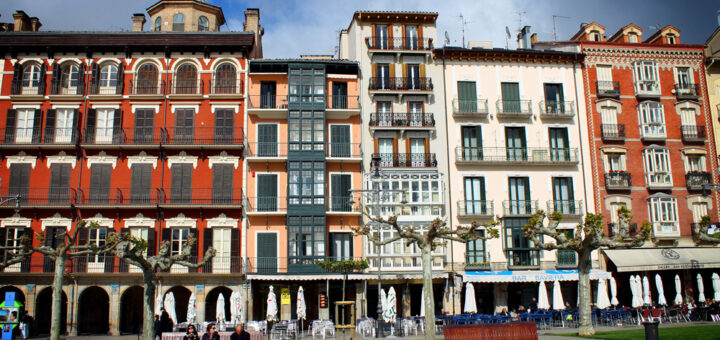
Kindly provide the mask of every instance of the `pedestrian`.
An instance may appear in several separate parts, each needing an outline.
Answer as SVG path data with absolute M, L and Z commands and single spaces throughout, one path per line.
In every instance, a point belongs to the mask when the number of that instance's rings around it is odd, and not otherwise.
M 538 309 L 537 300 L 534 296 L 532 299 L 532 301 L 529 305 L 528 310 L 528 312 L 536 311 Z
M 244 330 L 244 328 L 242 324 L 238 324 L 234 333 L 230 336 L 230 340 L 250 340 L 250 334 Z
M 200 338 L 196 330 L 194 325 L 190 324 L 192 325 L 188 325 L 188 327 L 186 335 L 184 336 L 184 340 L 200 340 Z
M 202 340 L 220 340 L 219 334 L 217 333 L 215 324 L 213 323 L 212 323 L 207 326 L 207 331 L 208 332 L 203 335 Z
M 162 324 L 158 315 L 155 315 L 154 318 L 154 324 L 155 338 L 162 338 Z
M 169 315 L 167 311 L 163 308 L 161 310 L 160 322 L 161 324 L 161 330 L 163 333 L 166 332 L 172 332 L 173 330 L 173 322 L 169 317 Z

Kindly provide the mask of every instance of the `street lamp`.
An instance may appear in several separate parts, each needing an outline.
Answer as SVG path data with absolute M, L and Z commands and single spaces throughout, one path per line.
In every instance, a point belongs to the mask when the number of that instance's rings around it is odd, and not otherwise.
M 17 194 L 16 195 L 2 196 L 0 196 L 0 205 L 4 205 L 6 203 L 10 201 L 15 201 L 15 210 L 16 212 L 20 210 L 21 195 Z

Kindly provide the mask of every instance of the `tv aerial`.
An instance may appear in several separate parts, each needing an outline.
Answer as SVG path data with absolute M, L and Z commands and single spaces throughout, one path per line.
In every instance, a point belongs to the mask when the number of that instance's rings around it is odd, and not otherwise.
M 506 49 L 509 49 L 509 40 L 512 36 L 510 30 L 508 26 L 506 26 L 505 29 L 506 34 L 505 38 L 506 42 Z
M 445 44 L 446 46 L 449 45 L 451 40 L 450 41 L 450 36 L 447 30 L 446 30 L 444 35 L 445 39 Z
M 556 24 L 556 18 L 570 19 L 570 17 L 557 15 L 552 15 L 553 25 L 553 40 L 556 41 L 557 41 Z

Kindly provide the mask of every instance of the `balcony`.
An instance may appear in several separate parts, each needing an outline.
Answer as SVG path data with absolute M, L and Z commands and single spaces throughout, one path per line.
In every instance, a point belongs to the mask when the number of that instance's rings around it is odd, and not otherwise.
M 437 161 L 434 153 L 395 153 L 393 154 L 372 154 L 372 158 L 379 157 L 381 158 L 379 166 L 385 168 L 422 168 L 437 167 Z
M 12 196 L 21 195 L 20 204 L 21 208 L 30 207 L 64 207 L 68 208 L 76 202 L 77 194 L 76 190 L 71 188 L 58 188 L 50 187 L 40 188 L 36 187 L 24 188 L 10 188 L 7 186 L 0 188 L 0 195 L 5 196 Z M 0 208 L 15 208 L 15 202 L 9 202 L 0 206 Z
M 556 266 L 559 268 L 572 268 L 577 267 L 577 254 L 575 251 L 566 249 L 561 249 L 557 251 L 557 262 Z
M 165 82 L 149 81 L 130 81 L 129 86 L 129 92 L 131 95 L 144 96 L 159 96 L 165 94 Z
M 422 257 L 420 253 L 415 254 L 411 253 L 403 254 L 388 254 L 388 248 L 385 248 L 381 257 L 382 259 L 382 271 L 391 271 L 395 270 L 402 271 L 418 271 L 422 269 Z M 431 254 L 432 268 L 435 270 L 443 270 L 446 264 L 445 255 Z M 377 270 L 379 264 L 377 253 L 367 254 L 367 259 L 369 262 L 369 267 L 370 271 Z
M 396 128 L 411 129 L 427 129 L 435 127 L 435 122 L 433 114 L 424 112 L 420 113 L 379 112 L 378 112 L 372 112 L 370 115 L 370 119 L 369 126 L 374 129 L 392 129 Z
M 287 118 L 288 114 L 288 95 L 272 95 L 266 94 L 264 95 L 249 95 L 247 103 L 249 112 L 269 118 Z
M 157 188 L 146 188 L 143 190 L 135 190 L 133 191 L 129 188 L 111 188 L 108 190 L 95 190 L 92 188 L 87 187 L 78 189 L 77 205 L 87 207 L 103 207 L 112 206 L 114 207 L 121 206 L 129 208 L 136 207 L 149 207 L 154 206 L 160 203 L 159 198 L 159 193 Z
M 0 129 L 0 135 L 4 135 L 4 143 L 0 143 L 3 148 L 23 148 L 29 145 L 34 145 L 45 148 L 62 148 L 73 147 L 76 145 L 78 134 L 76 130 L 72 128 L 58 128 L 44 129 L 45 134 L 41 134 L 43 130 L 38 127 L 7 129 Z
M 635 91 L 637 97 L 646 98 L 657 98 L 661 96 L 660 86 L 658 81 L 654 80 L 647 80 L 643 81 L 635 81 Z
M 354 215 L 360 215 L 361 212 L 359 203 L 361 198 L 357 196 L 330 196 L 326 203 L 327 204 L 326 209 L 328 215 L 345 215 L 349 214 Z
M 556 212 L 563 214 L 563 216 L 581 216 L 584 214 L 583 207 L 583 201 L 579 200 L 552 200 L 547 202 L 547 210 L 548 214 Z
M 433 48 L 433 38 L 403 37 L 392 38 L 372 36 L 365 39 L 369 50 L 394 51 L 423 51 L 430 52 Z
M 453 117 L 472 118 L 486 118 L 489 112 L 488 107 L 488 99 L 478 99 L 468 100 L 455 98 L 453 101 Z
M 50 95 L 55 96 L 80 96 L 84 95 L 83 90 L 83 89 L 77 86 L 70 86 L 62 87 L 55 85 L 57 86 L 51 86 L 51 88 Z
M 650 172 L 646 173 L 646 187 L 649 189 L 663 190 L 664 189 L 671 189 L 673 184 L 672 183 L 672 177 L 670 172 L 662 172 Z
M 655 221 L 651 223 L 653 230 L 653 236 L 657 238 L 673 238 L 680 237 L 679 225 L 679 221 Z
M 186 148 L 196 146 L 201 146 L 205 148 L 219 147 L 226 148 L 232 147 L 243 148 L 243 130 L 241 126 L 233 126 L 224 127 L 220 126 L 212 127 L 202 127 L 190 126 L 188 127 L 169 127 L 163 130 L 165 135 L 162 144 L 166 146 L 177 146 L 180 148 Z
M 105 133 L 98 135 L 97 130 L 93 132 L 87 129 L 84 130 L 82 143 L 84 147 L 93 148 L 106 148 L 110 146 L 116 146 L 124 148 L 131 148 L 135 147 L 140 148 L 146 147 L 152 145 L 159 145 L 165 141 L 166 135 L 165 130 L 161 128 L 137 126 L 138 127 L 130 127 L 119 129 L 114 129 Z
M 574 148 L 555 149 L 549 148 L 516 148 L 486 147 L 474 148 L 461 146 L 456 148 L 456 162 L 459 164 L 514 164 L 518 165 L 522 164 L 543 165 L 570 165 L 578 163 L 578 150 Z
M 245 263 L 245 272 L 252 274 L 272 274 L 294 272 L 317 273 L 330 273 L 316 265 L 318 261 L 363 260 L 363 258 L 343 257 L 308 256 L 303 258 L 297 257 L 251 257 L 246 259 Z
M 712 173 L 708 172 L 693 171 L 686 173 L 685 178 L 688 191 L 689 190 L 702 190 L 704 184 L 708 184 L 712 183 Z
M 625 124 L 601 124 L 601 128 L 602 138 L 605 141 L 624 141 L 626 136 L 625 133 Z
M 678 100 L 697 100 L 699 97 L 698 84 L 681 83 L 674 84 L 675 94 Z
M 228 95 L 229 96 L 233 96 L 242 95 L 243 91 L 243 83 L 241 77 L 236 77 L 236 79 L 225 77 L 212 77 L 211 83 L 210 94 L 220 96 Z
M 490 200 L 462 200 L 457 202 L 457 207 L 458 211 L 457 213 L 458 217 L 463 217 L 467 218 L 471 217 L 476 218 L 492 218 L 494 215 L 494 201 Z
M 359 96 L 339 95 L 328 95 L 326 102 L 326 110 L 331 111 L 336 111 L 334 110 L 343 111 L 360 111 Z
M 361 161 L 362 156 L 360 143 L 339 143 L 331 142 L 327 143 L 326 152 L 327 161 L 340 160 L 347 161 L 345 160 L 354 161 Z
M 242 190 L 241 188 L 233 188 L 231 184 L 229 186 L 220 188 L 197 188 L 193 187 L 188 190 L 181 190 L 175 191 L 171 188 L 158 189 L 158 203 L 160 206 L 173 207 L 179 207 L 210 206 L 218 208 L 242 208 L 244 201 Z
M 570 119 L 575 117 L 575 103 L 572 101 L 540 101 L 539 105 L 540 113 L 540 117 L 547 119 Z
M 288 143 L 268 142 L 248 142 L 246 153 L 246 156 L 249 161 L 257 160 L 266 161 L 284 161 L 288 154 Z
M 598 97 L 609 98 L 618 98 L 620 95 L 620 86 L 619 82 L 615 81 L 597 81 L 596 83 L 597 93 Z
M 171 95 L 202 95 L 204 91 L 204 84 L 203 80 L 199 79 L 193 79 L 191 80 L 175 80 L 172 84 Z
M 369 79 L 369 90 L 381 92 L 388 91 L 390 92 L 395 91 L 432 91 L 433 89 L 432 78 L 428 77 L 373 77 Z
M 641 124 L 640 127 L 641 136 L 640 136 L 643 141 L 662 141 L 666 139 L 666 128 L 664 123 L 649 123 L 645 124 Z
M 89 96 L 116 96 L 123 95 L 123 87 L 119 86 L 101 86 L 90 86 Z
M 501 99 L 496 101 L 497 113 L 497 118 L 506 118 L 527 119 L 532 117 L 531 100 L 503 100 Z
M 704 142 L 706 139 L 706 131 L 704 125 L 682 125 L 681 127 L 682 137 L 683 142 Z
M 538 249 L 530 248 L 506 248 L 506 255 L 508 262 L 508 267 L 511 269 L 537 269 L 540 265 L 540 252 Z
M 608 235 L 611 239 L 619 235 L 620 229 L 619 231 L 620 225 L 617 223 L 608 223 Z M 636 235 L 638 231 L 638 227 L 637 223 L 630 223 L 628 227 L 628 236 L 632 236 Z
M 503 210 L 505 216 L 528 216 L 534 213 L 539 209 L 539 205 L 537 200 L 504 200 L 503 203 Z
M 245 201 L 245 210 L 248 215 L 283 215 L 287 213 L 287 197 L 265 196 L 259 197 L 247 197 Z
M 465 260 L 464 267 L 466 271 L 476 271 L 489 270 L 491 269 L 491 265 L 489 261 L 490 255 L 487 253 L 480 251 L 470 251 L 465 253 Z
M 621 171 L 613 171 L 605 174 L 605 185 L 607 190 L 628 190 L 632 187 L 631 175 L 629 172 Z

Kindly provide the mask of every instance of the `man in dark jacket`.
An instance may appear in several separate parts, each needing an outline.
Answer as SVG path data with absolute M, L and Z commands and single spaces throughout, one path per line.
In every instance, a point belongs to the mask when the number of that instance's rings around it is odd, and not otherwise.
M 244 330 L 243 326 L 239 323 L 236 328 L 236 331 L 230 336 L 230 340 L 250 340 L 250 334 Z
M 154 322 L 154 327 L 155 337 L 158 338 L 162 338 L 162 324 L 158 315 L 155 315 Z
M 170 320 L 169 315 L 165 309 L 163 308 L 162 310 L 160 319 L 161 327 L 162 332 L 172 332 L 173 330 L 173 323 L 171 319 Z

